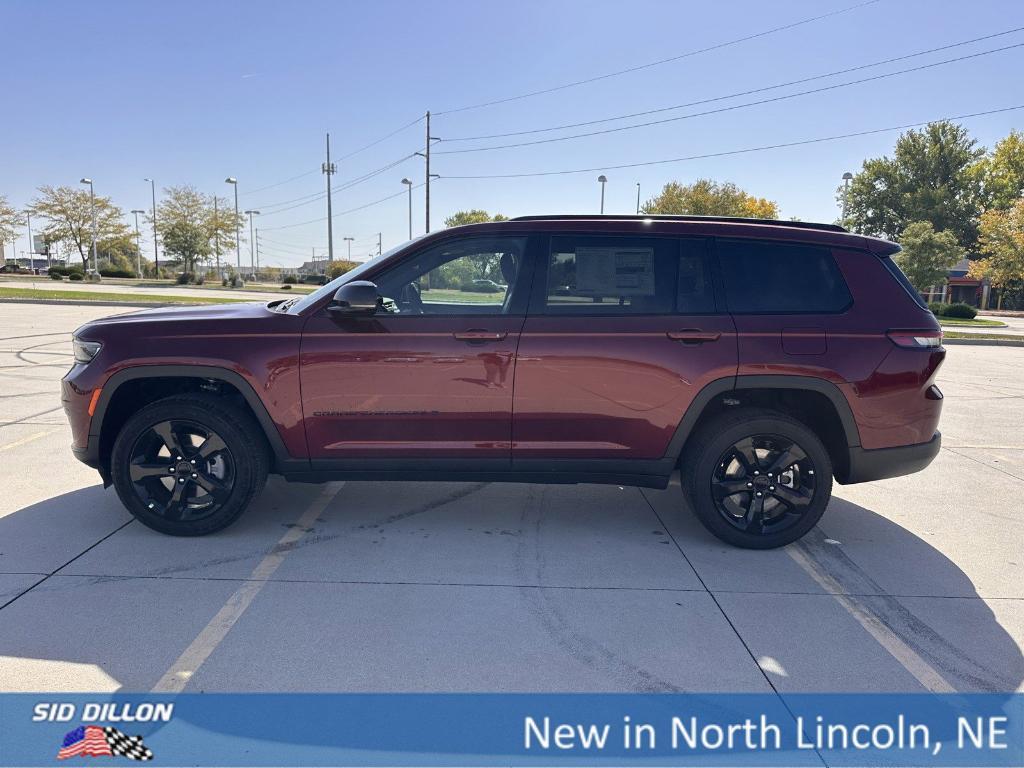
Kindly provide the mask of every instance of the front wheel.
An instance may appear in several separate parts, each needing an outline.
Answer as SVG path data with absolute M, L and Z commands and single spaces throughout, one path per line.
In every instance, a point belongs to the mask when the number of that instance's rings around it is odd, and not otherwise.
M 830 458 L 820 439 L 802 423 L 784 414 L 764 409 L 745 409 L 723 414 L 701 428 L 684 454 L 682 468 L 683 488 L 698 519 L 716 537 L 739 547 L 761 549 L 783 546 L 799 539 L 819 521 L 830 499 L 832 482 L 832 466 Z
M 267 473 L 267 454 L 263 437 L 258 426 L 248 413 L 218 398 L 203 394 L 172 397 L 152 403 L 129 418 L 115 439 L 111 459 L 112 481 L 123 504 L 143 524 L 163 533 L 181 536 L 198 536 L 221 530 L 236 520 L 263 486 Z

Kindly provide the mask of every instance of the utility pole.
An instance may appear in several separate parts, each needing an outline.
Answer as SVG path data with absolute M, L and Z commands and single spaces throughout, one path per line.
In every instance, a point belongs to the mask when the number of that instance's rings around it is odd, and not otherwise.
M 237 269 L 239 276 L 241 273 L 240 250 L 240 219 L 238 201 L 237 179 L 234 177 L 227 177 L 224 182 L 234 186 L 235 208 L 236 249 L 236 255 Z
M 639 215 L 640 211 L 640 183 L 636 182 L 637 192 L 636 214 Z
M 344 237 L 344 239 L 347 243 L 348 249 L 347 261 L 351 261 L 351 244 L 354 239 L 353 237 Z
M 140 232 L 138 216 L 141 212 L 144 215 L 145 211 L 141 209 L 134 209 L 130 212 L 134 213 L 138 263 L 138 275 L 141 279 L 143 277 L 141 257 L 141 253 Z
M 29 257 L 30 261 L 29 265 L 30 269 L 34 269 L 34 245 L 32 236 L 31 221 L 31 217 L 30 213 L 26 212 L 29 247 Z
M 155 182 L 152 178 L 147 178 L 143 181 L 149 181 L 151 185 L 152 205 L 152 217 L 154 245 L 154 277 L 159 278 L 158 240 L 157 229 L 157 218 L 155 192 Z
M 377 256 L 382 255 L 382 233 L 378 232 L 377 237 L 378 242 L 377 245 Z
M 218 277 L 223 279 L 220 262 L 219 237 L 219 218 L 218 199 L 216 193 L 213 200 L 214 206 L 214 224 L 215 246 L 216 269 Z
M 326 162 L 322 164 L 322 173 L 326 175 L 327 179 L 327 213 L 328 235 L 328 261 L 333 262 L 333 232 L 332 207 L 331 176 L 336 173 L 336 166 L 330 161 L 330 137 L 328 132 L 326 135 Z
M 426 140 L 424 152 L 416 152 L 414 154 L 424 157 L 425 161 L 425 233 L 430 233 L 430 182 L 432 178 L 439 178 L 438 174 L 431 174 L 430 169 L 430 154 L 431 142 L 441 140 L 437 137 L 431 136 L 430 127 L 430 113 L 428 110 L 425 115 L 426 123 Z
M 256 268 L 258 274 L 261 271 L 260 268 L 259 243 L 259 231 L 257 227 L 255 230 L 255 244 L 256 264 Z
M 250 228 L 250 237 L 251 241 L 250 254 L 251 262 L 250 266 L 251 274 L 250 279 L 255 280 L 256 268 L 256 262 L 255 253 L 256 246 L 255 237 L 253 232 L 254 220 L 255 215 L 260 215 L 260 210 L 246 210 L 245 213 L 249 218 Z

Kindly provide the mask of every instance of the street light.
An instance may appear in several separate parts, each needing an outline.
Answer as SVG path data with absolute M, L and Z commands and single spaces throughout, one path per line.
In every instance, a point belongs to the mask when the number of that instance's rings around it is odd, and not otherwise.
M 153 228 L 154 246 L 154 277 L 159 278 L 158 238 L 157 231 L 157 217 L 155 191 L 155 181 L 150 178 L 143 179 L 151 183 L 152 209 Z
M 607 182 L 607 177 L 603 174 L 598 177 L 598 180 L 601 185 L 601 195 L 600 212 L 603 216 L 604 211 L 605 189 L 605 185 Z
M 137 246 L 138 266 L 138 277 L 143 278 L 141 257 L 140 234 L 138 215 L 146 212 L 140 209 L 134 209 L 130 212 L 135 215 L 135 225 Z
M 238 273 L 241 274 L 240 249 L 240 220 L 238 202 L 237 178 L 233 177 L 227 177 L 224 182 L 234 186 L 235 205 L 236 239 L 236 260 Z
M 92 230 L 91 234 L 93 259 L 93 271 L 98 275 L 97 258 L 97 226 L 95 200 L 93 182 L 90 178 L 80 178 L 80 183 L 89 185 L 90 191 L 90 202 L 91 210 Z
M 412 230 L 412 194 L 413 182 L 407 178 L 403 178 L 400 182 L 408 187 L 408 235 L 410 241 L 413 237 Z
M 347 247 L 348 251 L 347 255 L 347 259 L 351 262 L 351 243 L 356 238 L 350 237 L 346 237 L 342 238 L 347 242 Z
M 636 184 L 637 191 L 636 214 L 639 215 L 640 211 L 640 190 L 641 186 L 638 181 Z
M 260 214 L 260 210 L 246 210 L 244 213 L 249 217 L 250 229 L 250 236 L 251 242 L 250 246 L 251 266 L 251 270 L 252 274 L 251 279 L 255 279 L 255 252 L 256 244 L 255 237 L 253 232 L 254 216 Z
M 844 183 L 844 187 L 842 207 L 842 215 L 844 227 L 847 218 L 848 198 L 849 188 L 850 182 L 853 178 L 853 174 L 849 172 L 845 172 L 842 177 Z

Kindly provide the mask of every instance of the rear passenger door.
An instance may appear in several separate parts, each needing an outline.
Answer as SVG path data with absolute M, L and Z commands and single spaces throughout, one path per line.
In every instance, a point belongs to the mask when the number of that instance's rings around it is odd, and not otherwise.
M 513 465 L 519 468 L 557 468 L 538 460 L 576 459 L 578 469 L 645 472 L 636 462 L 662 459 L 674 432 L 695 395 L 712 379 L 735 376 L 737 360 L 734 324 L 728 314 L 718 309 L 707 239 L 654 236 L 567 234 L 551 236 L 541 251 L 517 357 L 513 414 Z M 608 465 L 617 461 L 635 462 L 631 467 Z
M 725 291 L 727 306 L 737 326 L 740 375 L 767 374 L 810 375 L 840 381 L 846 377 L 836 373 L 846 371 L 852 376 L 856 373 L 850 366 L 858 366 L 858 355 L 850 355 L 849 341 L 860 331 L 848 312 L 852 305 L 851 293 L 830 248 L 813 244 L 721 238 L 715 245 Z

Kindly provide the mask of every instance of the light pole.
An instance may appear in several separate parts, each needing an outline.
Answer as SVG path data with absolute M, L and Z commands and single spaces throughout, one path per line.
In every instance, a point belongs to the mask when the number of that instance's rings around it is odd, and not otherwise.
M 223 280 L 224 278 L 221 268 L 220 260 L 219 239 L 219 217 L 218 198 L 215 193 L 213 197 L 214 215 L 214 225 L 215 253 L 217 277 Z
M 26 217 L 28 237 L 29 247 L 29 268 L 34 270 L 34 257 L 35 253 L 31 225 L 31 217 L 30 213 L 26 211 Z
M 410 241 L 412 238 L 412 192 L 413 182 L 407 178 L 403 178 L 400 182 L 408 187 L 408 235 Z
M 601 185 L 601 193 L 600 212 L 603 216 L 604 211 L 605 189 L 605 185 L 607 182 L 607 177 L 603 174 L 598 177 L 598 180 Z
M 636 183 L 637 195 L 636 210 L 636 214 L 639 215 L 640 211 L 640 188 L 641 186 L 639 182 Z
M 255 253 L 256 243 L 253 229 L 254 223 L 254 216 L 260 214 L 260 210 L 246 210 L 244 213 L 249 217 L 250 229 L 250 236 L 251 242 L 250 246 L 251 268 L 251 274 L 250 279 L 255 279 Z
M 140 209 L 134 209 L 130 212 L 135 216 L 135 227 L 137 247 L 138 265 L 138 275 L 141 279 L 143 277 L 141 257 L 140 232 L 138 215 L 146 212 Z
M 354 239 L 353 237 L 345 237 L 343 238 L 347 243 L 347 260 L 351 262 L 351 244 Z
M 157 217 L 155 191 L 155 181 L 150 178 L 143 179 L 151 183 L 152 209 L 153 234 L 154 242 L 154 277 L 159 278 L 158 238 L 157 231 Z
M 97 225 L 95 201 L 93 182 L 90 178 L 83 177 L 79 182 L 83 184 L 88 184 L 90 191 L 90 198 L 92 229 L 91 235 L 92 243 L 93 265 L 93 271 L 98 275 L 97 260 Z
M 847 216 L 848 204 L 848 198 L 850 181 L 853 179 L 853 174 L 849 172 L 845 172 L 842 177 L 844 184 L 844 188 L 842 206 L 842 211 L 843 225 L 845 226 Z
M 237 178 L 233 177 L 227 177 L 224 182 L 234 186 L 235 205 L 236 243 L 236 260 L 238 273 L 241 274 L 240 249 L 240 220 L 238 204 Z

